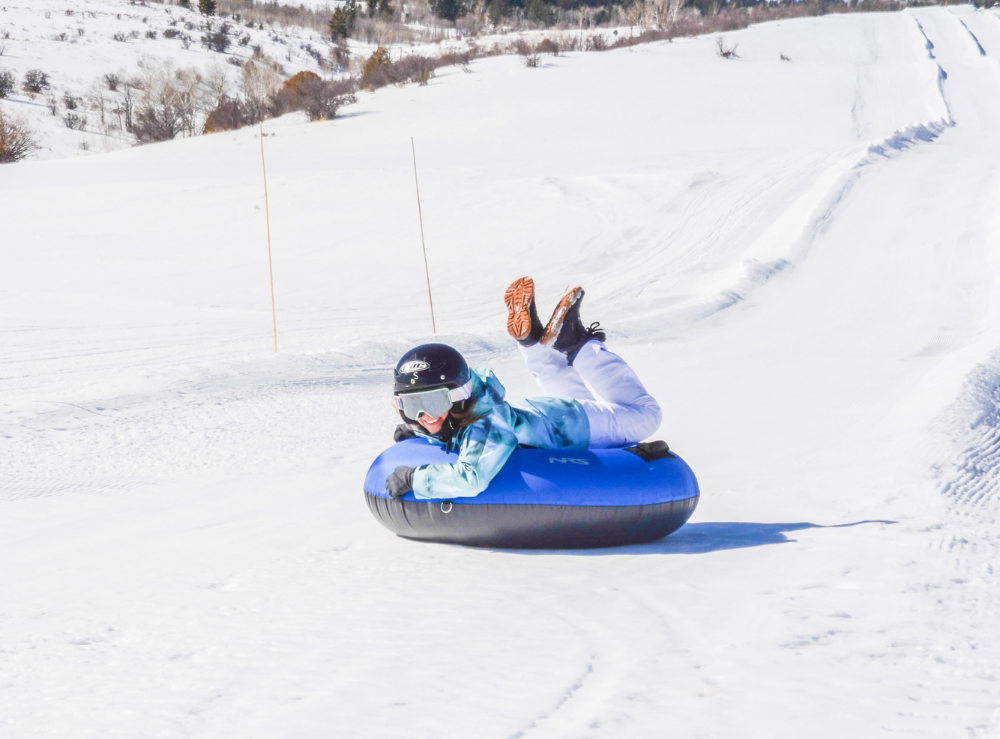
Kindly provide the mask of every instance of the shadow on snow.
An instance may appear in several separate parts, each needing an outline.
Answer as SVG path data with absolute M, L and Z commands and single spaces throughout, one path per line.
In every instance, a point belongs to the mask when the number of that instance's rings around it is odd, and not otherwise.
M 712 522 L 687 524 L 673 534 L 652 543 L 610 548 L 574 550 L 496 550 L 514 553 L 537 555 L 553 554 L 585 556 L 673 554 L 697 554 L 778 544 L 791 543 L 797 540 L 787 537 L 788 533 L 809 529 L 829 529 L 846 528 L 866 524 L 896 524 L 893 520 L 862 520 L 851 523 L 832 525 L 824 525 L 806 522 L 778 523 L 732 522 Z

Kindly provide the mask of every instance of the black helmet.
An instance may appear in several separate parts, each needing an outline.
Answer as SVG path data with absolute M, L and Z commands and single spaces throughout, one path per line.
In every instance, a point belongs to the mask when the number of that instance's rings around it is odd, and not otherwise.
M 464 357 L 456 349 L 444 344 L 432 343 L 418 346 L 405 353 L 397 363 L 394 373 L 394 394 L 413 392 L 443 387 L 453 389 L 465 386 L 471 380 L 471 373 Z
M 399 360 L 394 373 L 394 404 L 405 424 L 416 420 L 424 413 L 433 419 L 449 411 L 465 412 L 471 399 L 473 385 L 471 373 L 465 360 L 460 353 L 451 347 L 443 344 L 425 344 L 410 350 Z

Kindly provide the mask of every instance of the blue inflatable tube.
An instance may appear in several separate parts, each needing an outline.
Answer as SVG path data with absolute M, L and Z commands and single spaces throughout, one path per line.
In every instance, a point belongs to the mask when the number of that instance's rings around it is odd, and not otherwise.
M 391 532 L 409 539 L 498 548 L 584 548 L 617 546 L 655 541 L 682 527 L 694 511 L 700 495 L 694 474 L 683 460 L 671 452 L 650 462 L 622 449 L 558 450 L 518 448 L 485 491 L 474 497 L 417 501 L 412 492 L 395 501 L 385 490 L 385 480 L 398 466 L 456 462 L 458 456 L 419 438 L 395 443 L 373 462 L 364 484 L 367 503 L 374 516 Z

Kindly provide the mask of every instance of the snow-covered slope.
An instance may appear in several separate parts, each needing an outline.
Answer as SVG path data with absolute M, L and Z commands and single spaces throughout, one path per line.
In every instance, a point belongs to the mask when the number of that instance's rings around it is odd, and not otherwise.
M 77 0 L 71 4 L 59 0 L 11 0 L 0 7 L 0 72 L 8 71 L 16 78 L 17 88 L 0 106 L 1 110 L 21 114 L 37 135 L 42 147 L 37 158 L 54 158 L 109 151 L 130 147 L 135 140 L 121 130 L 117 116 L 111 111 L 119 101 L 104 79 L 106 75 L 116 75 L 122 80 L 143 76 L 144 68 L 175 72 L 191 70 L 202 78 L 194 90 L 199 99 L 201 124 L 219 93 L 238 94 L 241 72 L 237 65 L 252 58 L 255 46 L 266 58 L 281 65 L 286 77 L 303 70 L 320 71 L 316 54 L 329 60 L 327 39 L 315 31 L 295 26 L 269 25 L 262 28 L 230 19 L 210 18 L 174 5 L 118 0 Z M 206 22 L 216 31 L 226 22 L 231 44 L 224 54 L 210 49 L 201 40 L 206 34 Z M 37 95 L 26 94 L 21 85 L 28 70 L 39 70 L 48 75 L 51 88 Z M 87 118 L 78 128 L 67 128 L 68 113 Z M 76 100 L 76 108 L 66 108 L 65 97 Z M 104 112 L 97 108 L 102 97 Z
M 126 109 L 139 109 L 146 101 L 162 102 L 162 80 L 172 80 L 183 96 L 181 105 L 193 104 L 193 125 L 178 136 L 198 135 L 222 95 L 240 99 L 246 92 L 243 66 L 250 60 L 260 69 L 272 70 L 274 86 L 303 70 L 334 78 L 356 73 L 380 44 L 385 46 L 394 60 L 413 53 L 433 57 L 443 53 L 508 46 L 518 37 L 537 44 L 545 36 L 560 42 L 570 35 L 579 43 L 579 32 L 547 30 L 512 32 L 505 29 L 464 38 L 453 29 L 412 24 L 346 41 L 336 50 L 324 26 L 331 3 L 322 0 L 285 7 L 285 13 L 255 14 L 255 6 L 249 4 L 243 13 L 208 17 L 175 4 L 126 0 L 78 0 L 69 7 L 60 0 L 13 0 L 0 7 L 0 74 L 12 74 L 14 89 L 0 104 L 0 111 L 16 115 L 33 131 L 39 147 L 31 159 L 65 158 L 119 150 L 132 146 L 137 138 L 126 130 Z M 34 94 L 23 87 L 28 72 L 44 72 L 48 86 Z M 602 28 L 585 32 L 609 37 L 627 30 Z M 299 9 L 319 12 L 310 28 L 306 14 L 294 15 Z M 213 46 L 208 40 L 221 34 L 227 47 Z M 126 87 L 132 82 L 131 98 L 126 99 Z
M 998 727 L 997 552 L 997 197 L 1000 192 L 1000 15 L 954 7 L 771 23 L 730 35 L 742 58 L 721 60 L 710 38 L 545 59 L 539 70 L 506 56 L 443 72 L 428 85 L 366 92 L 342 119 L 306 126 L 288 118 L 264 124 L 280 352 L 273 354 L 260 145 L 253 129 L 79 159 L 22 163 L 0 169 L 3 263 L 0 452 L 0 735 L 11 736 L 470 737 L 694 737 L 995 736 Z M 365 469 L 392 433 L 388 372 L 399 352 L 430 335 L 409 137 L 414 137 L 440 338 L 495 369 L 513 396 L 535 392 L 504 332 L 503 287 L 524 273 L 535 277 L 545 311 L 569 283 L 585 285 L 584 319 L 599 320 L 666 410 L 661 435 L 694 466 L 704 493 L 693 521 L 675 535 L 650 546 L 591 552 L 513 553 L 416 544 L 391 537 L 369 516 L 359 492 Z

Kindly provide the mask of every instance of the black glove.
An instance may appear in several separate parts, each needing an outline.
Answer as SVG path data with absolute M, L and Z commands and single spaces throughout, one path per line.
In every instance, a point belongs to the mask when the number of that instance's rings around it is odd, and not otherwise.
M 415 438 L 416 434 L 405 424 L 398 424 L 394 430 L 393 437 L 394 442 L 399 442 L 408 439 Z
M 398 466 L 392 474 L 386 479 L 386 491 L 395 499 L 399 499 L 408 492 L 412 490 L 414 470 L 414 468 L 403 466 Z
M 659 440 L 641 442 L 633 446 L 627 447 L 623 450 L 629 452 L 638 456 L 648 463 L 654 461 L 668 457 L 675 457 L 670 451 L 669 446 L 665 441 Z

